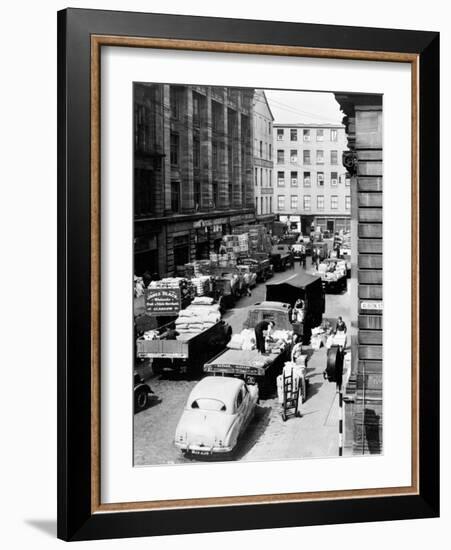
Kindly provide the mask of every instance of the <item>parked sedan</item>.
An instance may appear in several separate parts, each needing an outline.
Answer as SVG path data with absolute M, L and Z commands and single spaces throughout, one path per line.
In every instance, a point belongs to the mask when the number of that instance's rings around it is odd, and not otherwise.
M 253 416 L 258 399 L 258 385 L 248 385 L 241 379 L 226 377 L 207 376 L 194 387 L 190 394 L 175 432 L 175 444 L 182 452 L 197 455 L 210 455 L 218 453 L 229 453 L 233 451 L 240 436 L 245 430 Z

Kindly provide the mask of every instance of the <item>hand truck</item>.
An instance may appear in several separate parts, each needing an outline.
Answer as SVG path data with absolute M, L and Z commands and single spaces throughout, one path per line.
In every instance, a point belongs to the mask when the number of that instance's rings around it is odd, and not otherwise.
M 295 379 L 292 368 L 291 370 L 291 374 L 287 374 L 284 368 L 282 375 L 283 392 L 282 415 L 282 419 L 285 423 L 289 416 L 301 417 L 302 415 L 298 409 L 299 397 L 299 383 Z

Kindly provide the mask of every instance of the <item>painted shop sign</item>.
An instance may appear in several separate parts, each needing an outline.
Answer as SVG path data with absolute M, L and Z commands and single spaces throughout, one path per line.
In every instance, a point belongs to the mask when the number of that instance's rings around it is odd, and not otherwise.
M 156 316 L 177 315 L 181 308 L 181 293 L 179 288 L 175 289 L 167 289 L 149 288 L 146 292 L 146 299 L 145 301 L 146 313 L 151 316 Z
M 192 227 L 196 229 L 202 228 L 213 227 L 213 231 L 215 231 L 214 227 L 221 227 L 220 232 L 222 229 L 222 224 L 226 224 L 228 220 L 226 219 L 228 218 L 214 218 L 216 219 L 211 219 L 203 220 L 205 219 L 196 220 L 193 222 Z

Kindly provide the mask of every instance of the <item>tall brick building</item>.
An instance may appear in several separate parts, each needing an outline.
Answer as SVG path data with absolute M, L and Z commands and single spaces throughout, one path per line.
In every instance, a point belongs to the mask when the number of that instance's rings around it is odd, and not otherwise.
M 162 276 L 174 274 L 177 266 L 196 259 L 208 258 L 209 252 L 218 248 L 222 235 L 230 230 L 232 226 L 255 221 L 253 178 L 253 89 L 134 83 L 134 195 L 135 199 L 134 232 L 134 248 L 135 274 L 141 274 L 147 270 Z

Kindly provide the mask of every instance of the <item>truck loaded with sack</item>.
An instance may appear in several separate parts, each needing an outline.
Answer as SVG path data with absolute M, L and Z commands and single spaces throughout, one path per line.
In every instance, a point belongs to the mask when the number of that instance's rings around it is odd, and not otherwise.
M 213 299 L 208 297 L 196 297 L 188 308 L 180 311 L 176 320 L 157 329 L 148 331 L 137 340 L 137 357 L 151 359 L 154 372 L 158 373 L 166 370 L 171 371 L 175 370 L 184 372 L 200 370 L 205 362 L 210 359 L 226 346 L 231 337 L 232 331 L 231 327 L 222 320 L 218 304 L 213 303 Z

